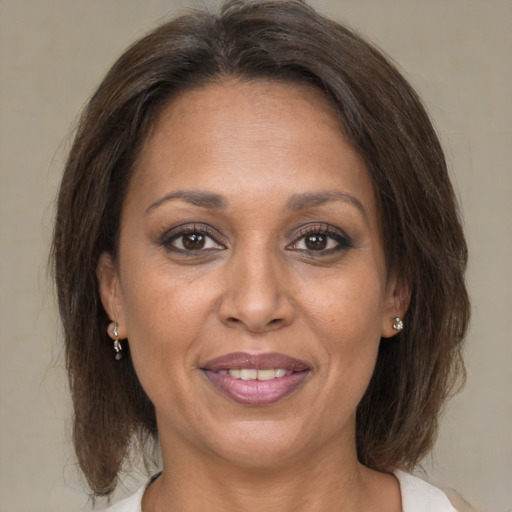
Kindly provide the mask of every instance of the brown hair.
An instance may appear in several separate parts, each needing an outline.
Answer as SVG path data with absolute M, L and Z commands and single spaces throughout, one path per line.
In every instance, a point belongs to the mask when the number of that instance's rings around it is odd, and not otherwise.
M 409 284 L 411 299 L 404 330 L 393 339 L 382 342 L 373 378 L 357 412 L 357 446 L 360 462 L 377 470 L 412 469 L 431 448 L 436 436 L 438 412 L 464 370 L 460 348 L 469 317 L 469 305 L 464 280 L 467 250 L 442 149 L 420 99 L 402 76 L 382 54 L 350 30 L 323 17 L 299 0 L 281 1 L 227 1 L 218 14 L 199 11 L 164 24 L 128 49 L 113 66 L 84 111 L 66 166 L 59 195 L 53 249 L 55 275 L 66 346 L 66 358 L 74 407 L 74 442 L 79 464 L 94 494 L 111 494 L 134 441 L 157 436 L 154 408 L 139 384 L 128 352 L 120 363 L 113 358 L 112 343 L 106 332 L 108 318 L 99 299 L 96 269 L 101 252 L 116 254 L 121 208 L 135 159 L 159 111 L 178 91 L 229 78 L 244 80 L 259 79 L 307 83 L 321 90 L 336 108 L 345 134 L 365 160 L 377 196 L 388 267 Z

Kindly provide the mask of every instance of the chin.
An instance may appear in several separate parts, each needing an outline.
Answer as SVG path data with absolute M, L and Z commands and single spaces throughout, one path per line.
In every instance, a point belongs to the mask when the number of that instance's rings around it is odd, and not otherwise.
M 282 466 L 288 466 L 309 454 L 315 448 L 309 446 L 304 435 L 304 430 L 290 427 L 284 429 L 285 421 L 256 421 L 252 420 L 232 423 L 211 441 L 211 449 L 217 456 L 232 465 L 248 470 L 263 471 L 277 469 Z

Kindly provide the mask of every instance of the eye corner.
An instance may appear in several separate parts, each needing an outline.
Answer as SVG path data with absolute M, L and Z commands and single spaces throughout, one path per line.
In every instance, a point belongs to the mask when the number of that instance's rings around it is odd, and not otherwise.
M 205 224 L 195 222 L 181 225 L 166 231 L 158 238 L 158 245 L 166 249 L 167 251 L 187 256 L 198 256 L 213 252 L 227 250 L 227 242 L 223 236 L 211 227 Z
M 353 248 L 353 243 L 350 237 L 342 229 L 325 222 L 320 222 L 300 227 L 296 232 L 293 241 L 286 246 L 286 250 L 295 251 L 315 257 L 319 257 L 331 255 Z M 304 248 L 298 245 L 304 243 Z

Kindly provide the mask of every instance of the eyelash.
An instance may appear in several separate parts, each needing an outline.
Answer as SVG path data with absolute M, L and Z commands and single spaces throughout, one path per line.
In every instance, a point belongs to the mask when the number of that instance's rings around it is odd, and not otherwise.
M 184 225 L 166 232 L 160 239 L 159 244 L 168 250 L 176 253 L 190 255 L 188 256 L 203 255 L 211 251 L 225 250 L 227 244 L 218 233 L 206 225 L 195 224 L 193 225 Z M 322 224 L 318 225 L 311 225 L 299 230 L 298 236 L 291 244 L 287 245 L 286 250 L 295 250 L 316 257 L 328 256 L 339 251 L 345 250 L 353 247 L 351 239 L 341 230 L 327 224 Z M 198 249 L 187 249 L 184 245 L 183 238 L 188 235 L 198 235 L 209 239 L 209 241 L 204 239 L 206 244 L 213 242 L 216 247 L 202 247 Z M 301 241 L 305 241 L 309 237 L 313 236 L 326 237 L 325 243 L 328 248 L 314 249 L 308 248 L 300 249 L 297 247 Z M 172 245 L 181 239 L 182 248 Z M 328 247 L 333 240 L 337 245 L 333 247 Z
M 353 246 L 352 239 L 341 230 L 327 224 L 307 226 L 299 231 L 299 237 L 286 248 L 289 250 L 297 249 L 299 242 L 304 241 L 309 237 L 316 236 L 326 237 L 327 239 L 326 244 L 328 245 L 330 241 L 334 241 L 336 246 L 319 250 L 317 249 L 298 249 L 300 251 L 305 251 L 309 256 L 318 257 L 327 256 L 340 251 L 352 248 Z
M 209 227 L 205 225 L 193 224 L 195 225 L 187 225 L 178 227 L 167 232 L 161 237 L 159 243 L 168 250 L 177 253 L 191 255 L 196 255 L 215 250 L 222 250 L 226 248 L 225 242 L 219 240 L 220 236 Z M 217 247 L 211 248 L 188 249 L 184 247 L 182 248 L 174 246 L 172 243 L 182 239 L 181 244 L 183 246 L 183 238 L 188 235 L 197 235 L 205 237 L 211 241 L 213 241 Z

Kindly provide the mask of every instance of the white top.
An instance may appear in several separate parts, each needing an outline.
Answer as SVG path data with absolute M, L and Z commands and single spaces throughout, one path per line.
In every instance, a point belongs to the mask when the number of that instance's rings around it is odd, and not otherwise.
M 399 482 L 401 491 L 402 503 L 403 512 L 457 512 L 450 502 L 448 498 L 444 492 L 428 483 L 418 478 L 401 471 L 395 471 L 395 475 Z
M 403 512 L 457 512 L 448 499 L 445 493 L 439 489 L 418 478 L 401 471 L 395 471 L 395 475 L 399 481 L 401 492 Z M 141 507 L 141 503 L 144 492 L 147 486 L 147 484 L 142 487 L 133 495 L 107 508 L 105 512 L 142 512 Z

